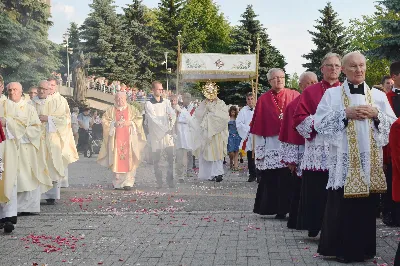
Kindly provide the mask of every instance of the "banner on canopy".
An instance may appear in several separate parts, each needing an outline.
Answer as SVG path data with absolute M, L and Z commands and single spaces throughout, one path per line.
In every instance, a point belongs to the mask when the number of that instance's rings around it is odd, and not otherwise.
M 256 71 L 257 65 L 256 54 L 233 55 L 227 54 L 206 53 L 196 54 L 183 53 L 181 56 L 181 63 L 180 68 L 181 80 L 186 81 L 235 81 L 250 80 L 256 77 Z

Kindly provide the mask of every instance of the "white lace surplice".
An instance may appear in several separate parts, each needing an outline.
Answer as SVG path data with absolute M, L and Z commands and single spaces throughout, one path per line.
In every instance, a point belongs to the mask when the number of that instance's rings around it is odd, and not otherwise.
M 306 139 L 310 138 L 314 123 L 314 116 L 310 115 L 299 124 L 296 128 L 299 134 L 305 138 L 305 147 L 304 154 L 301 165 L 301 169 L 303 170 L 320 171 L 324 171 L 328 170 L 329 147 L 329 143 L 325 141 L 325 136 L 318 134 L 311 140 Z
M 260 170 L 273 169 L 283 168 L 287 166 L 281 162 L 281 143 L 278 138 L 278 135 L 271 137 L 265 137 L 254 135 L 255 139 L 255 159 L 256 168 Z
M 280 152 L 281 152 L 280 158 L 281 162 L 285 164 L 286 165 L 293 164 L 297 165 L 296 172 L 297 176 L 302 176 L 302 173 L 301 164 L 304 153 L 304 145 L 299 145 L 282 142 L 281 143 L 281 148 Z
M 327 90 L 320 103 L 314 118 L 315 128 L 318 133 L 324 136 L 326 141 L 330 144 L 329 171 L 329 178 L 327 188 L 337 189 L 343 187 L 345 183 L 349 164 L 348 141 L 344 120 L 346 116 L 342 99 L 342 86 Z M 362 170 L 364 171 L 367 184 L 370 184 L 370 166 L 371 162 L 370 153 L 370 133 L 373 129 L 373 136 L 380 150 L 380 159 L 382 162 L 382 147 L 388 143 L 388 136 L 391 124 L 397 119 L 384 93 L 376 89 L 371 90 L 374 107 L 378 108 L 379 112 L 378 116 L 379 124 L 377 129 L 373 123 L 370 124 L 368 120 L 359 121 L 355 121 L 358 139 L 359 150 L 361 159 Z M 344 82 L 345 91 L 349 98 L 352 106 L 365 105 L 366 101 L 365 95 L 359 94 L 350 94 L 347 82 Z M 370 88 L 365 84 L 365 91 Z

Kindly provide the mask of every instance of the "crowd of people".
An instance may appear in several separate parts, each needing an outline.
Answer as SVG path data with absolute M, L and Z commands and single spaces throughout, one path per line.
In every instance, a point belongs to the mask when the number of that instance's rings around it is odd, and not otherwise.
M 78 159 L 76 144 L 80 147 L 87 144 L 87 131 L 97 131 L 102 143 L 97 162 L 113 172 L 112 183 L 115 190 L 131 190 L 135 184 L 136 170 L 143 159 L 146 147 L 153 165 L 157 188 L 162 188 L 165 184 L 174 189 L 176 182 L 187 183 L 194 157 L 198 159 L 199 169 L 197 179 L 212 182 L 223 182 L 225 171 L 223 166 L 225 159 L 229 157 L 231 171 L 237 171 L 241 150 L 247 155 L 248 182 L 258 181 L 258 185 L 253 212 L 262 215 L 273 215 L 279 220 L 288 218 L 287 228 L 305 230 L 310 238 L 320 235 L 318 253 L 323 256 L 334 256 L 340 262 L 366 261 L 376 256 L 376 218 L 382 214 L 383 223 L 392 226 L 400 226 L 400 212 L 398 203 L 400 199 L 400 61 L 390 64 L 390 75 L 383 77 L 381 86 L 371 88 L 364 82 L 367 69 L 365 56 L 358 52 L 352 52 L 342 56 L 329 52 L 321 61 L 322 80 L 318 81 L 316 73 L 304 72 L 299 79 L 299 91 L 285 88 L 285 74 L 282 69 L 272 68 L 266 73 L 271 89 L 258 98 L 251 92 L 246 94 L 246 106 L 228 105 L 218 97 L 218 86 L 210 81 L 201 88 L 205 99 L 200 102 L 194 101 L 189 93 L 178 95 L 166 93 L 161 82 L 152 82 L 150 97 L 141 103 L 143 108 L 129 102 L 134 98 L 147 97 L 145 93 L 116 82 L 109 85 L 107 79 L 90 77 L 87 86 L 112 87 L 115 101 L 100 118 L 96 111 L 74 109 L 71 115 L 66 99 L 57 92 L 56 77 L 40 82 L 36 89 L 29 89 L 29 97 L 23 95 L 21 83 L 12 82 L 7 85 L 8 99 L 3 95 L 0 99 L 0 130 L 2 157 L 0 191 L 0 225 L 7 232 L 13 231 L 19 214 L 40 212 L 40 200 L 45 199 L 50 205 L 60 198 L 60 187 L 68 185 L 68 165 Z M 163 154 L 168 164 L 166 173 L 159 167 Z M 346 76 L 344 82 L 338 81 L 341 72 Z M 5 86 L 0 79 L 1 93 Z

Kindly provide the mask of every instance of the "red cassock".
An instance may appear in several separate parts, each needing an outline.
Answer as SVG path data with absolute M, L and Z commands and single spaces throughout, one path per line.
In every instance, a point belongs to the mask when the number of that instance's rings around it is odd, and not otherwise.
M 326 90 L 332 87 L 336 87 L 340 85 L 339 81 L 333 84 L 329 84 L 327 81 L 323 80 L 320 82 L 312 85 L 306 88 L 303 92 L 296 109 L 293 117 L 294 119 L 294 126 L 295 128 L 300 124 L 308 117 L 315 114 L 319 103 L 321 100 Z M 310 141 L 315 137 L 317 133 L 313 126 L 312 131 L 308 140 Z
M 250 133 L 260 136 L 266 137 L 270 137 L 279 135 L 282 121 L 278 116 L 282 113 L 284 118 L 284 113 L 286 109 L 287 105 L 300 95 L 297 91 L 289 89 L 284 88 L 278 93 L 272 90 L 270 90 L 260 96 L 257 102 L 254 112 L 253 118 L 251 124 Z
M 396 120 L 396 121 L 392 126 L 390 131 L 389 138 L 390 148 L 391 152 L 392 170 L 393 168 L 392 177 L 392 191 L 393 195 L 392 196 L 394 201 L 396 202 L 400 202 L 400 118 Z
M 390 164 L 391 160 L 391 155 L 390 146 L 389 144 L 383 147 L 383 163 L 387 165 Z M 391 91 L 386 94 L 386 95 L 391 106 L 394 111 L 395 111 L 394 105 L 393 98 L 397 96 L 397 94 L 392 91 Z
M 305 140 L 295 129 L 293 116 L 301 97 L 302 96 L 298 96 L 298 97 L 288 104 L 284 113 L 284 117 L 282 122 L 279 137 L 279 141 L 287 143 L 297 145 L 303 145 L 305 144 Z

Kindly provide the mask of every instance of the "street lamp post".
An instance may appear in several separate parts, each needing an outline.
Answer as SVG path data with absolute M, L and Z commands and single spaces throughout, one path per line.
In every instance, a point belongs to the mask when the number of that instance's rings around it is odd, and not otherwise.
M 66 44 L 67 58 L 67 87 L 70 87 L 71 83 L 70 83 L 71 81 L 70 70 L 69 55 L 73 53 L 73 48 L 69 48 L 69 37 L 70 35 L 68 31 L 64 34 L 63 33 L 63 38 Z

